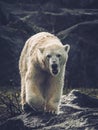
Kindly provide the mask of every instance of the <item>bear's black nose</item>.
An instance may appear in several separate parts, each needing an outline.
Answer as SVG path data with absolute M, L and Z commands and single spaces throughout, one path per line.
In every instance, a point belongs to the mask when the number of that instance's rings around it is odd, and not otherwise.
M 52 69 L 57 69 L 57 64 L 52 64 Z

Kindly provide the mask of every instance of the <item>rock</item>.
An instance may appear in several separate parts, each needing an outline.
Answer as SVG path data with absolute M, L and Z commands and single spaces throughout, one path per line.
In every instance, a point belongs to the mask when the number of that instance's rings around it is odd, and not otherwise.
M 86 86 L 93 87 L 97 87 L 98 85 L 97 76 L 98 78 L 98 66 L 97 68 L 98 60 L 97 56 L 98 54 L 98 35 L 97 37 L 98 31 L 98 22 L 96 19 L 95 21 L 87 22 L 80 23 L 73 26 L 73 27 L 66 29 L 68 30 L 62 31 L 57 35 L 62 39 L 63 44 L 64 43 L 67 43 L 71 45 L 71 49 L 69 59 L 67 66 L 68 67 L 67 70 L 68 71 L 67 76 L 66 74 L 68 86 L 75 87 L 79 86 L 82 87 L 88 87 Z
M 0 52 L 0 83 L 1 85 L 5 85 L 10 86 L 19 85 L 19 77 L 18 62 L 20 53 L 25 40 L 25 38 L 26 40 L 28 35 L 24 32 L 17 29 L 13 29 L 13 28 L 2 26 L 1 28 L 0 26 L 0 47 L 1 45 Z
M 0 54 L 1 52 L 0 59 L 1 66 L 0 69 L 0 85 L 5 85 L 3 86 L 10 85 L 19 86 L 20 84 L 20 79 L 18 71 L 18 60 L 22 49 L 26 40 L 32 35 L 41 31 L 47 31 L 51 33 L 53 33 L 60 37 L 60 38 L 63 42 L 64 43 L 69 43 L 71 46 L 69 61 L 68 63 L 66 79 L 65 84 L 66 87 L 97 87 L 98 85 L 97 76 L 98 78 L 98 73 L 97 66 L 98 62 L 97 57 L 97 52 L 98 48 L 97 45 L 98 37 L 97 39 L 98 28 L 97 19 L 98 19 L 97 0 L 84 0 L 86 1 L 81 0 L 77 1 L 78 0 L 57 0 L 59 1 L 51 0 L 50 1 L 44 0 L 35 0 L 21 1 L 23 0 L 13 2 L 12 0 L 1 0 L 0 3 Z M 5 49 L 5 48 L 9 48 L 10 49 Z
M 30 130 L 34 129 L 39 130 L 63 130 L 61 129 L 70 130 L 97 130 L 98 128 L 98 99 L 94 98 L 79 92 L 78 90 L 73 90 L 66 96 L 64 96 L 62 97 L 61 110 L 63 112 L 58 115 L 44 114 L 46 113 L 39 114 L 35 114 L 31 112 L 27 113 L 24 113 L 16 117 L 12 118 L 8 120 L 2 124 L 0 125 L 0 129 L 5 130 L 13 130 L 11 129 L 18 130 L 16 129 L 23 130 Z
M 41 1 L 37 0 L 32 0 L 34 1 L 30 0 L 26 1 L 27 0 L 21 1 L 23 0 L 18 1 L 8 0 L 2 0 L 0 1 L 4 1 L 8 3 L 12 3 L 10 4 L 14 3 L 17 4 L 15 3 L 20 3 L 25 4 L 23 3 L 28 4 L 28 3 L 31 4 L 36 4 L 34 5 L 39 4 L 41 5 L 42 3 L 43 6 L 47 4 L 49 8 L 50 7 L 54 5 L 56 8 L 56 6 L 59 7 L 63 7 L 66 8 L 64 7 L 69 8 L 89 8 L 93 9 L 94 8 L 98 8 L 98 1 L 96 0 L 84 0 L 86 1 L 80 0 L 57 0 L 59 1 L 55 0 L 48 0 L 50 1 L 44 0 L 39 0 Z

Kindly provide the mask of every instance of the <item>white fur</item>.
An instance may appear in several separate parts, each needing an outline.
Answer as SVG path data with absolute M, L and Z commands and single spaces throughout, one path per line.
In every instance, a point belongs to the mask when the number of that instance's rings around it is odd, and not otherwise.
M 42 32 L 35 35 L 28 39 L 22 51 L 19 62 L 19 67 L 21 78 L 21 100 L 22 106 L 26 103 L 27 103 L 32 107 L 38 110 L 42 110 L 45 111 L 58 113 L 59 109 L 60 99 L 62 94 L 64 82 L 64 78 L 66 63 L 68 58 L 68 54 L 70 47 L 69 45 L 65 45 L 63 46 L 59 39 L 55 36 L 47 32 Z M 53 69 L 52 65 L 53 63 L 57 64 L 57 67 Z M 56 71 L 57 73 L 55 74 L 54 72 Z

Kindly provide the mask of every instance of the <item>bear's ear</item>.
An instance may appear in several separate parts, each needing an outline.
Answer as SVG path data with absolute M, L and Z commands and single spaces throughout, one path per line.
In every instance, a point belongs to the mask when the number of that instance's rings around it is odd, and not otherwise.
M 44 47 L 39 47 L 39 50 L 42 54 L 44 50 Z
M 70 45 L 68 44 L 66 44 L 65 46 L 64 44 L 64 48 L 67 53 L 68 53 L 70 49 Z

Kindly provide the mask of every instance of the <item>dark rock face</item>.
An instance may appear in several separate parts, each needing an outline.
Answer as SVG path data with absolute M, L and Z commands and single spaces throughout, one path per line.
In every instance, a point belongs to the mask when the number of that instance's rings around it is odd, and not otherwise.
M 4 123 L 0 125 L 0 129 L 3 130 L 13 130 L 11 129 L 18 130 L 16 129 L 23 130 L 30 130 L 34 129 L 39 130 L 76 130 L 97 130 L 98 128 L 98 99 L 93 98 L 81 93 L 77 90 L 72 90 L 67 96 L 63 96 L 62 98 L 61 109 L 62 113 L 58 115 L 44 114 L 35 114 L 31 112 L 22 114 L 21 115 L 10 119 Z
M 50 1 L 44 0 L 39 0 L 41 1 L 37 0 L 31 0 L 25 1 L 27 0 L 22 1 L 22 0 L 17 1 L 9 0 L 2 0 L 0 1 L 4 1 L 8 3 L 20 3 L 18 2 L 23 3 L 27 4 L 25 3 L 29 4 L 27 3 L 31 4 L 33 3 L 34 4 L 41 4 L 43 5 L 48 4 L 51 8 L 52 5 L 56 6 L 55 5 L 58 7 L 75 8 L 98 8 L 98 1 L 96 0 L 84 0 L 86 1 L 80 0 L 57 0 L 59 1 L 55 0 L 48 0 Z
M 97 37 L 98 31 L 98 21 L 93 21 L 89 22 L 86 22 L 78 24 L 66 30 L 59 33 L 58 36 L 62 39 L 63 43 L 69 43 L 71 46 L 70 57 L 69 55 L 68 69 L 67 69 L 69 73 L 66 75 L 68 82 L 68 86 L 72 86 L 74 87 L 78 86 L 82 87 L 84 86 L 95 87 L 93 86 L 97 87 L 98 85 L 97 79 L 98 75 L 98 67 L 97 69 L 98 59 L 97 57 L 98 53 L 98 35 Z
M 2 85 L 16 85 L 18 81 L 19 84 L 19 79 L 18 64 L 17 66 L 19 58 L 19 53 L 21 49 L 21 48 L 23 45 L 24 40 L 26 37 L 26 34 L 24 32 L 20 31 L 7 27 L 7 28 L 3 26 L 0 29 L 0 47 L 1 45 L 0 52 L 0 80 L 1 78 L 0 83 Z M 16 78 L 18 80 L 15 80 L 15 76 Z M 24 39 L 23 38 L 21 37 L 24 37 Z
M 76 87 L 97 87 L 98 83 L 97 79 L 98 75 L 97 63 L 98 63 L 97 57 L 98 53 L 98 46 L 97 44 L 98 40 L 97 36 L 98 32 L 98 20 L 97 22 L 98 16 L 98 0 L 58 0 L 59 1 L 53 0 L 48 1 L 46 0 L 32 0 L 25 1 L 19 0 L 21 1 L 5 0 L 1 0 L 0 3 L 0 59 L 0 85 L 19 85 L 20 83 L 19 78 L 20 80 L 18 69 L 18 62 L 20 54 L 21 51 L 26 40 L 32 35 L 41 31 L 48 31 L 48 32 L 56 34 L 61 39 L 64 44 L 68 42 L 71 46 L 71 49 L 69 54 L 69 58 L 66 75 L 65 86 Z

